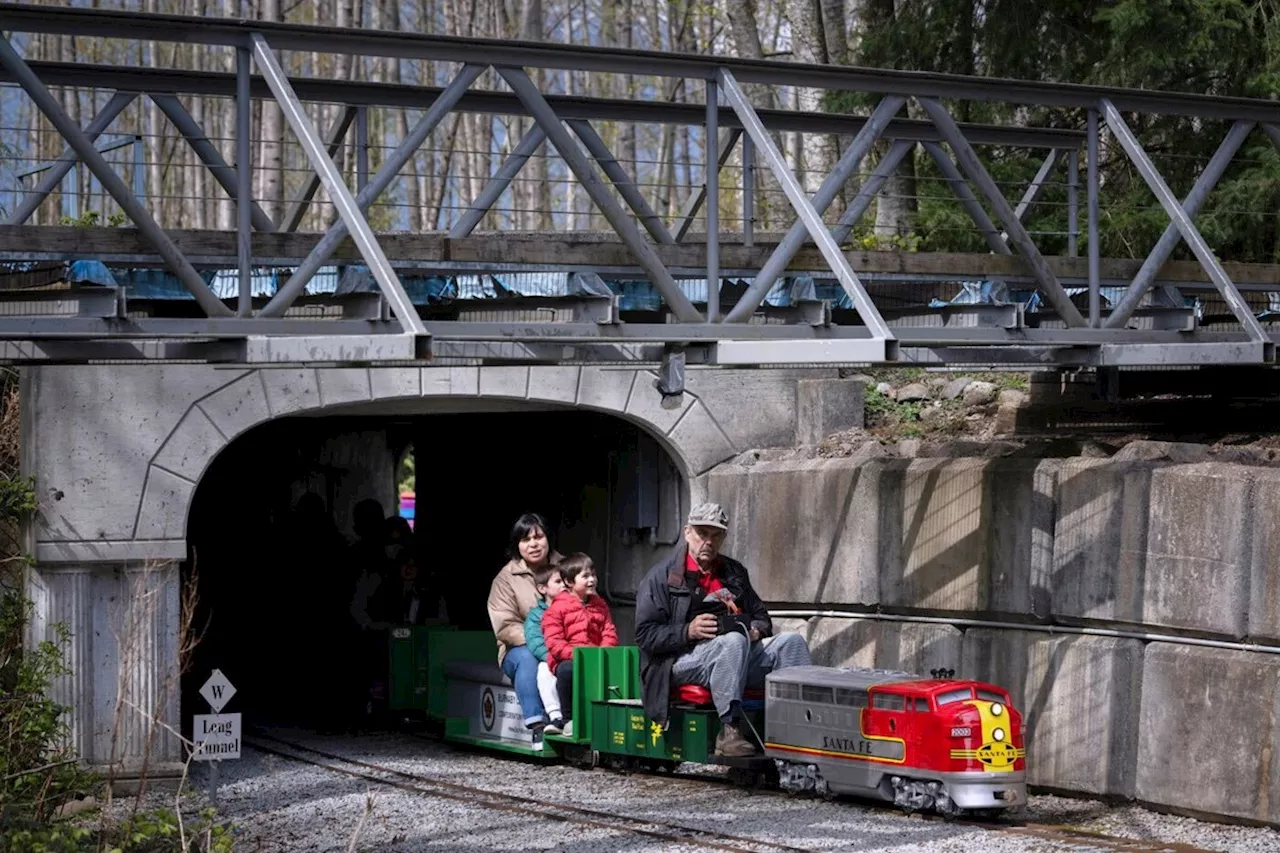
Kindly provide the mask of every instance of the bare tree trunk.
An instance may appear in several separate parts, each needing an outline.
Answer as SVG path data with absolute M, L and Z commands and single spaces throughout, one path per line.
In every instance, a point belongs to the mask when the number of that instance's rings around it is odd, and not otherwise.
M 163 147 L 161 136 L 162 118 L 158 107 L 148 98 L 142 98 L 143 107 L 145 111 L 144 148 L 144 156 L 146 160 L 146 185 L 148 192 L 148 212 L 155 218 L 161 217 L 163 200 L 160 195 L 163 189 L 163 173 L 162 169 Z M 146 66 L 153 68 L 159 67 L 159 44 L 155 42 L 144 42 L 145 62 Z M 157 0 L 145 0 L 144 11 L 148 13 L 158 13 Z
M 271 100 L 262 102 L 261 140 L 259 165 L 260 188 L 257 194 L 267 216 L 274 220 L 280 219 L 283 181 L 283 143 L 284 133 L 282 112 L 278 104 Z M 280 0 L 261 0 L 260 18 L 265 21 L 281 21 Z

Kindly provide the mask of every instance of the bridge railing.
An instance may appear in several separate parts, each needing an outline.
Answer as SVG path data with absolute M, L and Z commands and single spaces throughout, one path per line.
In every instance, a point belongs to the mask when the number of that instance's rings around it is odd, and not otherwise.
M 316 275 L 352 244 L 390 313 L 325 328 L 326 333 L 399 329 L 409 349 L 387 349 L 415 358 L 426 339 L 545 336 L 545 329 L 428 325 L 401 278 L 403 269 L 556 267 L 556 258 L 454 260 L 543 146 L 553 149 L 565 180 L 572 179 L 625 249 L 625 261 L 605 249 L 558 261 L 565 268 L 638 275 L 657 289 L 668 323 L 622 325 L 613 311 L 554 332 L 566 341 L 663 343 L 666 358 L 683 347 L 715 347 L 707 359 L 721 364 L 861 363 L 899 360 L 903 346 L 943 360 L 1004 360 L 993 349 L 1041 363 L 1096 364 L 1270 361 L 1272 339 L 1193 221 L 1204 200 L 1255 128 L 1279 142 L 1280 104 L 1259 100 L 792 63 L 95 10 L 0 4 L 0 67 L 66 147 L 57 158 L 15 169 L 23 181 L 0 237 L 0 257 L 15 260 L 83 258 L 88 243 L 100 257 L 140 264 L 139 238 L 199 305 L 208 323 L 64 324 L 66 334 L 108 338 L 123 331 L 237 337 L 288 334 L 290 312 Z M 964 321 L 911 332 L 891 324 L 867 287 L 875 275 L 904 277 L 844 248 L 901 163 L 919 148 L 970 220 L 996 267 L 1027 283 L 1053 316 L 1031 325 L 1021 311 L 972 312 Z M 454 113 L 517 117 L 522 130 L 485 180 L 451 190 L 447 231 L 422 258 L 425 241 L 393 243 L 384 228 L 423 217 L 391 218 L 375 229 L 370 212 L 414 160 Z M 1098 146 L 1105 131 L 1146 183 L 1171 224 L 1104 313 Z M 117 147 L 111 129 L 135 100 L 156 107 L 221 189 L 218 219 L 234 214 L 235 299 L 216 294 L 200 270 L 219 265 L 227 253 L 216 238 L 178 229 L 209 220 L 209 198 L 171 198 L 148 182 L 174 156 L 153 143 L 150 162 L 140 127 Z M 233 72 L 28 61 L 14 43 L 32 33 L 209 46 L 223 53 Z M 678 127 L 705 151 L 680 212 L 659 212 L 640 175 L 639 157 L 619 159 L 600 128 L 608 122 Z M 1203 133 L 1230 128 L 1184 201 L 1175 196 L 1125 117 L 1135 115 L 1196 116 Z M 119 253 L 101 235 L 36 244 L 26 224 L 79 167 L 93 175 L 92 189 L 109 198 L 135 233 L 118 235 Z M 1185 242 L 1237 326 L 1208 336 L 1184 325 L 1131 328 L 1141 308 L 1186 309 L 1177 291 L 1150 295 L 1178 242 Z M 381 57 L 437 63 L 455 70 L 440 87 L 323 79 L 287 72 L 281 52 Z M 312 171 L 298 177 L 287 205 L 262 204 L 253 194 L 255 153 L 270 141 L 253 137 L 255 102 L 276 104 Z M 818 259 L 857 317 L 852 324 L 833 321 L 830 308 L 800 306 L 782 324 L 753 323 L 785 275 Z M 681 80 L 705 92 L 704 105 L 663 103 L 650 90 L 628 98 L 586 98 L 549 92 L 552 71 Z M 867 96 L 867 116 L 756 109 L 747 87 L 802 87 Z M 1082 118 L 1084 128 L 1001 127 L 958 123 L 949 104 L 970 101 L 1028 105 Z M 801 174 L 778 141 L 781 132 L 841 136 L 847 141 L 826 175 Z M 1042 148 L 1044 160 L 1028 187 L 997 181 L 977 146 Z M 227 138 L 212 137 L 181 98 L 192 95 L 230 99 L 236 116 Z M 389 149 L 369 147 L 369 111 L 381 108 L 421 110 Z M 1033 231 L 1025 224 L 1029 210 L 1061 188 L 1061 229 Z M 1087 262 L 1077 294 L 1063 284 L 1079 240 L 1081 154 Z M 291 270 L 268 297 L 255 300 L 254 271 L 266 257 Z M 761 202 L 781 199 L 791 211 L 779 233 L 763 235 L 756 229 Z M 91 93 L 96 114 L 83 126 L 66 109 L 66 92 Z M 355 188 L 334 159 L 346 136 L 355 133 Z M 8 335 L 51 333 L 54 324 L 12 323 Z M 727 272 L 746 279 L 726 304 L 722 287 Z M 1065 258 L 1048 256 L 1041 245 L 1065 239 Z M 323 224 L 323 233 L 298 240 L 304 221 Z M 321 188 L 334 220 L 315 213 Z M 702 281 L 702 301 L 690 298 L 689 278 Z M 740 164 L 729 182 L 721 173 L 735 156 Z M 540 239 L 568 252 L 573 240 Z M 478 88 L 481 78 L 499 81 L 501 90 Z M 696 244 L 696 274 L 683 246 Z M 84 219 L 64 195 L 69 220 Z M 538 237 L 519 249 L 533 258 Z M 728 182 L 737 205 L 724 204 Z M 496 240 L 495 252 L 517 245 Z

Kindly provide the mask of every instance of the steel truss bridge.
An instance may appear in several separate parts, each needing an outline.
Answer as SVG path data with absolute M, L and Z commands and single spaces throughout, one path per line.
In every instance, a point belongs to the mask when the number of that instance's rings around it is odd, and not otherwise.
M 1280 290 L 1280 267 L 1223 264 L 1195 226 L 1194 216 L 1245 140 L 1257 128 L 1280 146 L 1280 102 L 1236 98 L 793 63 L 70 8 L 0 4 L 0 82 L 18 85 L 55 129 L 67 148 L 0 228 L 0 264 L 82 260 L 167 270 L 193 298 L 200 316 L 158 316 L 109 286 L 0 290 L 0 362 L 23 364 L 132 360 L 252 363 L 368 363 L 468 359 L 517 362 L 642 361 L 662 364 L 676 385 L 685 363 L 743 366 L 894 363 L 1015 364 L 1060 367 L 1270 364 L 1275 342 L 1242 292 Z M 530 117 L 533 126 L 448 233 L 377 234 L 365 214 L 444 119 L 454 111 Z M 165 229 L 95 145 L 125 107 L 140 97 L 155 101 L 236 206 L 235 232 Z M 895 167 L 918 144 L 929 154 L 990 247 L 989 254 L 865 253 L 841 249 Z M 645 279 L 662 296 L 660 311 L 627 313 L 606 287 L 575 297 L 507 301 L 440 314 L 414 304 L 401 278 L 407 274 L 553 271 Z M 696 126 L 720 147 L 679 219 L 671 223 L 656 214 L 592 123 L 619 121 Z M 543 142 L 555 149 L 614 233 L 475 234 L 475 228 Z M 1104 128 L 1132 162 L 1169 218 L 1169 226 L 1143 263 L 1099 258 L 1098 145 Z M 213 45 L 235 49 L 236 73 L 26 61 L 10 40 L 19 33 Z M 251 106 L 254 99 L 276 101 L 316 174 L 277 223 L 251 200 Z M 1231 127 L 1185 199 L 1176 198 L 1125 119 L 1126 113 L 1193 116 Z M 445 88 L 287 77 L 276 50 L 457 62 L 462 68 Z M 995 277 L 1038 291 L 1049 309 L 1029 314 L 1018 304 L 955 305 L 905 312 L 878 305 L 870 292 L 898 282 Z M 706 106 L 543 94 L 529 69 L 635 74 L 700 81 Z M 373 176 L 363 173 L 354 194 L 332 158 L 360 111 L 372 107 L 427 109 Z M 131 228 L 42 227 L 25 224 L 72 168 L 87 167 L 128 217 Z M 755 109 L 744 86 L 792 86 L 867 93 L 880 98 L 868 117 Z M 1085 127 L 1076 130 L 959 124 L 943 101 L 974 100 L 1081 110 Z M 1069 191 L 1068 256 L 1045 256 L 1022 222 L 1054 169 L 1065 163 Z M 777 131 L 839 135 L 853 139 L 814 194 L 805 191 L 774 139 Z M 1044 149 L 1044 166 L 1016 203 L 1005 196 L 974 150 L 983 145 Z M 234 163 L 228 162 L 179 99 L 182 94 L 234 98 L 237 120 Z M 325 263 L 365 264 L 378 289 L 366 298 L 298 299 Z M 797 218 L 787 233 L 755 234 L 753 208 L 761 168 L 776 180 Z M 851 309 L 813 298 L 773 307 L 764 300 L 780 278 L 803 272 L 837 282 Z M 721 168 L 740 145 L 744 225 L 731 234 L 720 223 Z M 85 127 L 69 117 L 51 86 L 111 91 L 111 99 Z M 1212 329 L 1202 325 L 1181 297 L 1196 290 L 1221 297 L 1233 320 Z M 298 233 L 299 223 L 322 185 L 339 215 L 326 234 Z M 292 269 L 287 281 L 264 301 L 251 293 L 253 267 Z M 238 269 L 236 298 L 218 298 L 198 270 Z M 1087 258 L 1076 257 L 1079 157 L 1084 155 Z M 345 105 L 334 127 L 317 129 L 304 102 Z M 888 150 L 860 186 L 850 186 L 860 161 L 883 139 Z M 491 67 L 510 91 L 472 91 L 472 84 Z M 706 281 L 710 298 L 695 303 L 681 280 Z M 823 216 L 842 192 L 851 200 L 834 223 Z M 1123 287 L 1123 297 L 1103 310 L 1102 288 Z M 909 100 L 927 120 L 895 118 Z M 1168 260 L 1183 240 L 1197 261 Z M 690 227 L 701 210 L 706 233 L 690 240 Z M 1087 302 L 1072 301 L 1068 288 L 1087 294 Z

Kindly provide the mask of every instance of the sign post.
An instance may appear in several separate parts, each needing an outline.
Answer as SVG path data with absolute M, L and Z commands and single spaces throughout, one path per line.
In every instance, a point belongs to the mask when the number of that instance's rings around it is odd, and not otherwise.
M 194 761 L 211 761 L 211 796 L 213 804 L 217 807 L 217 792 L 220 760 L 240 759 L 241 733 L 241 713 L 224 714 L 219 713 L 237 691 L 219 669 L 214 669 L 210 677 L 199 691 L 212 710 L 212 714 L 193 716 L 193 738 L 195 745 Z

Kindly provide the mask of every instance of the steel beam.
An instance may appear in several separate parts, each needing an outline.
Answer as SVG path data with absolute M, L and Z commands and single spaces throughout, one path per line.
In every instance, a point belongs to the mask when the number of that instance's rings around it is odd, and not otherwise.
M 227 97 L 236 96 L 235 75 L 215 72 L 72 63 L 34 62 L 29 65 L 47 85 L 98 88 L 145 93 L 152 91 Z M 579 96 L 545 95 L 546 100 L 561 119 L 577 118 L 593 121 L 610 121 L 701 126 L 705 119 L 702 105 L 639 100 L 589 98 Z M 331 79 L 299 79 L 291 82 L 301 100 L 361 106 L 396 107 L 417 110 L 443 91 L 437 87 Z M 1028 128 L 964 123 L 959 126 L 974 145 L 1077 149 L 1083 146 L 1086 134 L 1078 130 L 1058 128 Z M 853 136 L 866 121 L 858 116 L 777 109 L 756 112 L 769 130 Z M 468 92 L 458 104 L 456 110 L 470 113 L 529 116 L 528 110 L 511 93 L 481 90 Z M 887 138 L 937 141 L 942 137 L 928 120 L 894 119 L 884 134 Z M 742 129 L 732 109 L 720 108 L 719 124 L 722 129 Z M 254 98 L 271 99 L 270 89 L 261 78 L 254 78 L 252 88 Z M 0 69 L 0 81 L 14 81 Z
M 1024 220 L 1028 212 L 1037 202 L 1043 193 L 1049 176 L 1057 162 L 1059 154 L 1058 149 L 1050 149 L 1048 153 L 1015 209 L 1015 216 L 1020 222 Z M 1007 232 L 1001 232 L 1001 240 L 1008 245 L 1009 238 Z
M 276 95 L 336 208 L 342 221 L 333 225 L 315 248 L 261 312 L 263 316 L 276 316 L 283 313 L 336 248 L 349 231 L 396 316 L 407 331 L 422 334 L 421 320 L 377 242 L 363 212 L 383 191 L 451 107 L 446 96 L 459 96 L 484 69 L 471 66 L 464 67 L 444 94 L 428 109 L 427 114 L 386 161 L 371 183 L 361 191 L 359 201 L 352 196 L 292 89 L 289 82 L 264 39 L 255 33 L 253 37 L 255 58 Z
M 459 239 L 468 236 L 482 220 L 485 214 L 492 208 L 539 146 L 546 140 L 546 135 L 539 126 L 534 125 L 525 134 L 511 153 L 474 201 L 448 232 L 451 239 Z
M 855 172 L 888 123 L 905 102 L 904 97 L 888 96 L 881 100 L 862 129 L 821 184 L 810 202 L 819 220 Z M 805 241 L 808 224 L 803 217 L 799 217 L 735 306 L 725 317 L 725 322 L 732 323 L 746 322 L 759 306 Z M 830 239 L 830 232 L 823 223 L 820 230 Z
M 565 121 L 578 137 L 643 225 L 656 242 L 668 244 L 675 242 L 662 220 L 644 198 L 632 178 L 613 156 L 605 143 L 588 121 L 577 119 Z
M 876 197 L 885 183 L 901 162 L 914 148 L 915 143 L 898 139 L 892 144 L 841 216 L 832 230 L 833 237 L 838 244 L 845 243 L 853 229 Z
M 928 98 L 917 98 L 920 104 L 940 131 L 956 155 L 961 167 L 988 200 L 1008 231 L 1011 239 L 1028 265 L 1048 300 L 1070 326 L 1082 326 L 1085 322 L 1050 269 L 1039 251 L 972 147 L 964 137 L 954 120 L 940 104 Z
M 892 341 L 894 337 L 826 226 L 790 170 L 768 131 L 763 127 L 741 87 L 730 72 L 721 70 L 720 84 L 728 101 L 738 115 L 747 133 L 759 149 L 818 248 L 852 302 L 859 315 L 876 337 Z
M 319 173 L 310 175 L 299 196 L 295 201 L 291 202 L 280 229 L 287 232 L 293 232 L 297 230 L 309 206 L 321 184 Z M 357 107 L 347 106 L 335 121 L 326 136 L 325 145 L 327 153 L 330 158 L 336 157 L 342 146 L 346 133 L 355 119 Z
M 1100 292 L 1100 256 L 1099 213 L 1100 181 L 1099 150 L 1099 131 L 1097 109 L 1090 109 L 1087 114 L 1087 152 L 1086 156 L 1088 259 L 1089 326 L 1097 328 L 1100 324 L 1101 297 Z
M 995 78 L 890 69 L 794 63 L 510 40 L 444 36 L 384 30 L 378 31 L 191 16 L 140 14 L 136 12 L 83 8 L 63 8 L 0 3 L 0 29 L 7 31 L 56 33 L 121 39 L 246 46 L 251 32 L 259 32 L 280 50 L 377 56 L 465 63 L 480 62 L 511 67 L 568 69 L 592 72 L 711 79 L 722 69 L 743 83 L 870 92 L 934 98 L 986 101 L 1088 109 L 1105 97 L 1120 109 L 1159 114 L 1196 115 L 1208 118 L 1280 122 L 1280 104 L 1260 99 Z
M 1104 98 L 1099 106 L 1108 126 L 1145 181 L 1215 285 L 1251 340 L 1269 342 L 1270 339 L 1197 229 L 1125 122 L 1114 104 Z
M 252 202 L 252 106 L 249 96 L 251 56 L 246 48 L 236 48 L 236 55 L 238 88 L 236 102 L 236 142 L 237 188 L 235 195 L 237 219 L 238 296 L 237 315 L 241 317 L 252 316 L 252 221 L 257 205 Z
M 499 67 L 498 72 L 529 111 L 599 209 L 648 274 L 676 318 L 684 323 L 699 322 L 702 318 L 635 225 L 608 192 L 591 167 L 590 163 L 526 73 L 519 68 Z
M 742 162 L 743 224 L 743 244 L 749 247 L 754 244 L 755 209 L 755 154 L 754 145 L 749 138 L 744 138 L 741 158 Z
M 239 190 L 236 168 L 231 167 L 175 95 L 151 94 L 151 98 L 189 144 L 219 184 L 235 202 L 239 200 Z M 258 204 L 250 199 L 250 206 L 253 228 L 259 231 L 268 232 L 275 230 L 275 225 Z M 248 90 L 248 81 L 246 76 L 245 95 Z
M 59 186 L 62 180 L 71 170 L 79 159 L 74 149 L 68 146 L 60 157 L 46 172 L 34 190 L 23 198 L 7 221 L 7 225 L 22 225 L 31 217 L 51 192 Z M 84 129 L 85 136 L 92 145 L 119 114 L 136 99 L 136 94 L 117 92 Z
M 922 145 L 938 167 L 967 214 L 979 229 L 991 250 L 997 254 L 1011 255 L 1012 251 L 1004 240 L 980 203 L 969 187 L 967 182 L 955 164 L 938 143 L 927 142 Z
M 1078 256 L 1078 248 L 1077 244 L 1079 227 L 1078 214 L 1078 188 L 1079 184 L 1078 165 L 1078 152 L 1072 150 L 1067 153 L 1067 254 L 1071 258 Z
M 705 99 L 706 119 L 704 129 L 704 191 L 706 198 L 705 232 L 707 265 L 706 279 L 707 293 L 707 321 L 713 323 L 720 320 L 719 209 L 720 205 L 719 184 L 720 165 L 717 157 L 713 159 L 712 150 L 719 142 L 718 115 L 718 86 L 716 80 L 708 79 L 705 83 Z
M 110 166 L 77 124 L 66 113 L 44 85 L 25 64 L 7 38 L 0 38 L 0 63 L 15 76 L 36 105 L 116 201 L 135 226 L 155 247 L 170 268 L 209 316 L 227 316 L 232 313 L 208 288 L 195 270 Z
M 1171 222 L 1147 257 L 1128 289 L 1102 326 L 1106 328 L 1119 328 L 1125 325 L 1154 281 L 1159 269 L 1167 260 L 1181 238 L 1177 226 Z M 1243 143 L 1255 126 L 1253 122 L 1236 122 L 1198 178 L 1182 203 L 1183 212 L 1190 219 L 1196 215 Z
M 704 182 L 694 187 L 679 216 L 673 235 L 674 241 L 678 243 L 684 240 L 692 224 L 706 197 L 707 184 Z M 738 141 L 742 136 L 741 128 L 733 128 L 726 131 L 719 140 L 717 159 L 717 170 L 722 169 L 729 160 Z M 744 157 L 750 144 L 749 140 L 744 140 Z

